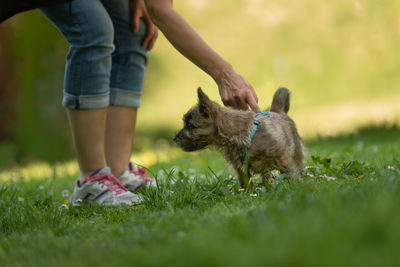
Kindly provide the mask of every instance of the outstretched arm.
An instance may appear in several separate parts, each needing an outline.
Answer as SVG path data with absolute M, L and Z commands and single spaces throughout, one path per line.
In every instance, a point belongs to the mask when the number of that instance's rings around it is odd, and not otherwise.
M 218 86 L 221 98 L 224 104 L 239 109 L 248 109 L 248 104 L 254 112 L 259 112 L 258 101 L 255 91 L 247 81 L 233 69 L 233 67 L 214 51 L 187 22 L 184 18 L 173 9 L 172 0 L 145 0 L 146 5 L 152 20 L 163 33 L 169 41 L 178 51 L 204 71 L 210 75 L 214 79 Z

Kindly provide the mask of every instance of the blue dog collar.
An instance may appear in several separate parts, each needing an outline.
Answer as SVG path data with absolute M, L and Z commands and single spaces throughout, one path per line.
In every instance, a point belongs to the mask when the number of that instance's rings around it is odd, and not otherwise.
M 269 117 L 270 117 L 270 113 L 268 112 L 259 112 L 254 115 L 253 126 L 250 136 L 250 141 L 249 145 L 244 146 L 240 152 L 240 157 L 243 163 L 244 162 L 245 162 L 247 158 L 246 152 L 251 145 L 256 133 L 258 126 L 260 123 L 259 119 L 258 121 L 257 118 L 258 116 L 263 115 Z
M 254 115 L 253 126 L 252 131 L 250 137 L 250 145 L 253 140 L 259 124 L 260 123 L 257 119 L 258 116 L 263 115 L 269 117 L 270 117 L 270 116 L 269 112 L 259 112 Z

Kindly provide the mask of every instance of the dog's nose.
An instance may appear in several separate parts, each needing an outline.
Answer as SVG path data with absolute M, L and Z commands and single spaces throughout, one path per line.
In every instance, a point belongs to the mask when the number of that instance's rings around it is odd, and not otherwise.
M 175 135 L 173 139 L 173 140 L 175 143 L 177 139 L 177 135 Z

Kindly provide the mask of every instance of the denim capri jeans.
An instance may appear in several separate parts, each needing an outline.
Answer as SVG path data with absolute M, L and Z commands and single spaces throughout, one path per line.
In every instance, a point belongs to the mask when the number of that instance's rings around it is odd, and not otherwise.
M 130 4 L 130 0 L 72 0 L 71 2 L 61 3 L 40 9 L 64 36 L 70 45 L 66 60 L 63 96 L 63 106 L 70 109 L 94 109 L 103 108 L 111 105 L 115 106 L 140 107 L 142 88 L 147 60 L 147 47 L 143 47 L 141 44 L 146 34 L 146 24 L 140 20 L 140 28 L 138 33 L 132 33 Z

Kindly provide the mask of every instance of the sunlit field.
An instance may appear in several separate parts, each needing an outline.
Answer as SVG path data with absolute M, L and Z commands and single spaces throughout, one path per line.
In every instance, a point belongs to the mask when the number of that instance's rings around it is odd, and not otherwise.
M 237 69 L 256 89 L 261 107 L 268 108 L 273 94 L 278 87 L 288 87 L 292 92 L 292 100 L 290 113 L 295 119 L 302 134 L 308 136 L 319 134 L 332 134 L 354 130 L 360 126 L 372 123 L 399 121 L 400 113 L 400 78 L 398 74 L 400 70 L 400 3 L 396 1 L 387 1 L 383 4 L 375 1 L 345 0 L 322 2 L 308 0 L 290 1 L 271 1 L 250 0 L 242 1 L 176 1 L 175 5 L 211 45 Z M 215 100 L 220 102 L 216 86 L 212 80 L 174 50 L 161 35 L 156 47 L 150 56 L 144 103 L 139 118 L 139 127 L 156 127 L 160 124 L 179 125 L 180 115 L 196 102 L 195 88 L 200 85 Z

